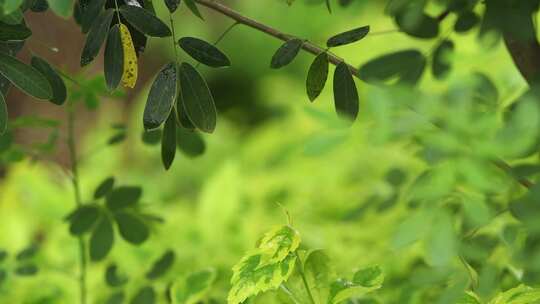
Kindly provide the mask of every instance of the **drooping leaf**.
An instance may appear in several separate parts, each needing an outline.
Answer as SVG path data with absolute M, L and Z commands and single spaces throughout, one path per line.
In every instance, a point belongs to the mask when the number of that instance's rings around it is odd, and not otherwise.
M 197 5 L 194 0 L 184 0 L 184 2 L 185 4 L 192 13 L 201 19 L 204 20 L 204 19 L 197 6 Z
M 165 3 L 170 13 L 174 13 L 177 9 L 180 4 L 181 0 L 164 0 Z
M 107 0 L 93 0 L 91 1 L 80 1 L 79 5 L 81 10 L 81 27 L 83 33 L 88 33 L 92 25 L 102 11 L 105 4 Z
M 198 271 L 190 274 L 186 279 L 185 283 L 182 290 L 177 290 L 175 296 L 177 303 L 194 304 L 198 303 L 204 300 L 207 294 L 210 290 L 213 284 L 217 277 L 215 269 L 206 269 L 204 270 Z
M 31 36 L 32 34 L 31 30 L 22 23 L 18 24 L 9 24 L 0 22 L 0 41 L 20 41 L 25 40 Z
M 105 258 L 108 254 L 112 248 L 114 243 L 114 232 L 111 220 L 110 220 L 108 215 L 102 212 L 99 221 L 96 226 L 92 232 L 89 245 L 90 249 L 90 257 L 92 261 L 99 261 Z
M 359 109 L 359 98 L 357 88 L 350 70 L 348 66 L 345 62 L 341 62 L 336 68 L 334 76 L 334 99 L 336 111 L 340 117 L 346 120 L 353 121 L 356 119 Z
M 149 229 L 144 222 L 139 216 L 129 212 L 121 211 L 114 214 L 115 219 L 119 229 L 121 235 L 123 239 L 132 244 L 138 245 L 144 243 L 148 238 L 150 233 Z
M 306 280 L 312 291 L 313 296 L 319 301 L 316 303 L 325 303 L 328 298 L 330 280 L 332 275 L 329 257 L 321 250 L 314 250 L 309 253 L 304 263 L 304 271 Z
M 142 134 L 141 138 L 144 144 L 152 146 L 155 145 L 159 144 L 161 141 L 162 134 L 162 130 L 160 129 L 153 129 L 155 130 L 143 131 Z
M 52 90 L 53 95 L 50 101 L 57 105 L 62 105 L 65 101 L 67 97 L 67 89 L 63 79 L 60 76 L 55 69 L 50 66 L 48 62 L 38 57 L 34 56 L 31 61 L 31 65 L 43 75 L 48 81 Z
M 98 219 L 101 213 L 98 206 L 92 205 L 86 205 L 80 207 L 73 213 L 69 216 L 70 226 L 70 233 L 76 236 L 81 235 L 89 231 L 94 225 Z
M 370 26 L 364 26 L 355 29 L 338 34 L 332 37 L 327 40 L 327 47 L 335 47 L 350 44 L 358 41 L 364 38 L 370 31 Z
M 98 53 L 107 36 L 112 19 L 115 10 L 109 9 L 108 10 L 101 12 L 97 18 L 93 23 L 87 36 L 86 40 L 85 45 L 82 52 L 80 64 L 83 66 L 87 65 L 94 60 Z
M 153 280 L 161 277 L 171 268 L 174 263 L 175 259 L 175 255 L 174 251 L 170 250 L 167 250 L 159 259 L 155 261 L 151 268 L 146 274 L 146 278 L 150 280 Z
M 137 81 L 138 75 L 137 55 L 136 54 L 135 49 L 131 35 L 128 27 L 123 24 L 120 24 L 120 35 L 122 43 L 123 55 L 124 60 L 122 77 L 121 81 L 124 86 L 130 88 L 134 88 Z
M 121 82 L 124 71 L 124 52 L 120 30 L 120 25 L 116 24 L 111 28 L 109 32 L 104 55 L 104 73 L 106 82 L 109 90 L 115 90 Z
M 23 63 L 17 59 L 9 55 L 0 52 L 0 74 L 2 75 L 18 88 L 30 95 L 38 99 L 49 100 L 53 97 L 52 89 L 47 79 L 38 71 L 34 68 Z
M 213 45 L 203 40 L 197 38 L 191 37 L 184 37 L 178 40 L 179 46 L 194 59 L 201 63 L 211 67 L 224 67 L 232 65 L 230 61 L 226 55 Z
M 445 40 L 439 44 L 439 45 L 435 50 L 433 56 L 432 73 L 436 79 L 443 79 L 449 72 L 451 68 L 450 59 L 449 57 L 451 56 L 454 50 L 454 43 L 450 40 Z
M 94 193 L 94 199 L 99 199 L 106 196 L 113 188 L 114 187 L 115 179 L 114 177 L 108 177 L 99 184 Z
M 156 294 L 152 286 L 144 286 L 138 291 L 130 302 L 130 304 L 154 304 L 156 300 Z
M 295 38 L 287 41 L 276 51 L 272 58 L 271 64 L 271 68 L 278 69 L 287 65 L 291 63 L 295 59 L 299 52 L 304 42 L 303 40 Z
M 325 51 L 316 57 L 310 67 L 307 78 L 306 83 L 307 94 L 309 98 L 312 102 L 320 95 L 326 84 L 328 76 L 329 66 L 328 55 Z
M 177 68 L 175 63 L 171 62 L 161 69 L 153 83 L 148 96 L 143 116 L 143 122 L 145 130 L 152 130 L 157 128 L 165 122 L 171 112 L 177 93 Z
M 0 93 L 0 135 L 2 135 L 7 131 L 8 123 L 8 112 L 7 105 L 4 98 L 3 94 Z
M 172 33 L 168 26 L 165 23 L 145 9 L 144 8 L 130 5 L 125 5 L 120 7 L 120 12 L 123 17 L 132 25 L 138 30 L 144 34 L 149 36 L 156 37 L 168 37 L 172 35 Z
M 193 66 L 184 62 L 179 66 L 179 74 L 181 90 L 181 95 L 186 113 L 193 125 L 203 132 L 212 133 L 216 127 L 217 113 L 213 97 L 205 80 Z
M 115 188 L 106 195 L 106 204 L 109 209 L 114 211 L 122 209 L 133 206 L 139 201 L 142 195 L 142 189 L 137 186 L 123 186 Z
M 113 287 L 117 287 L 122 286 L 126 284 L 128 280 L 127 277 L 124 276 L 118 273 L 118 267 L 116 264 L 112 264 L 107 267 L 105 274 L 105 280 L 108 286 Z
M 417 50 L 404 50 L 378 57 L 361 66 L 359 70 L 359 75 L 361 79 L 367 82 L 383 82 L 396 79 L 397 77 L 396 84 L 415 85 L 421 77 L 426 65 L 426 60 L 423 54 Z
M 162 162 L 166 170 L 168 170 L 172 164 L 174 160 L 176 153 L 176 116 L 174 112 L 171 112 L 164 126 L 161 149 Z
M 182 127 L 178 127 L 177 130 L 177 141 L 176 139 L 178 149 L 185 155 L 189 157 L 194 158 L 200 156 L 205 153 L 206 147 L 205 143 L 202 137 L 197 131 L 191 130 L 186 129 Z

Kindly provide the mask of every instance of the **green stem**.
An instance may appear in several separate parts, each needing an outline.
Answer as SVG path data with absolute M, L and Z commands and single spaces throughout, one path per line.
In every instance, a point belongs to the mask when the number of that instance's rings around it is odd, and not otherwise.
M 76 206 L 78 207 L 82 206 L 81 192 L 80 189 L 78 169 L 78 164 L 76 148 L 74 127 L 75 125 L 75 116 L 74 105 L 72 101 L 68 101 L 67 116 L 67 131 L 68 135 L 67 142 L 71 163 L 71 167 L 72 175 L 71 179 L 74 190 L 74 197 Z M 79 261 L 80 273 L 79 278 L 80 300 L 80 304 L 86 304 L 87 302 L 86 274 L 87 270 L 86 245 L 83 237 L 78 237 L 79 247 Z
M 177 40 L 175 31 L 174 22 L 172 15 L 172 13 L 169 13 L 169 17 L 170 21 L 172 36 L 173 48 L 174 50 L 176 63 L 178 64 L 179 59 L 178 55 L 177 46 Z
M 316 303 L 313 296 L 305 275 L 302 262 L 298 253 L 298 251 L 295 251 L 295 253 L 297 260 L 299 273 L 301 276 L 304 286 L 305 287 L 309 297 L 312 304 L 316 304 Z

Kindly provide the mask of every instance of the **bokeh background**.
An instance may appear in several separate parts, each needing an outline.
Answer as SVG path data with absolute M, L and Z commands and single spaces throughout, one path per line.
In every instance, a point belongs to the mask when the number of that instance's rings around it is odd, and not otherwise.
M 407 191 L 427 166 L 416 136 L 432 132 L 429 121 L 404 106 L 413 100 L 429 111 L 431 104 L 439 104 L 437 115 L 462 119 L 462 125 L 473 126 L 479 121 L 466 115 L 466 111 L 441 102 L 449 91 L 460 95 L 474 72 L 484 72 L 499 88 L 499 110 L 527 88 L 502 44 L 478 41 L 476 32 L 461 35 L 450 34 L 456 45 L 452 72 L 446 81 L 436 81 L 427 72 L 416 90 L 404 92 L 389 91 L 357 81 L 361 99 L 359 119 L 352 127 L 344 127 L 334 113 L 331 80 L 320 98 L 311 104 L 305 93 L 305 77 L 313 56 L 302 52 L 292 65 L 280 70 L 270 70 L 270 58 L 281 42 L 244 26 L 236 26 L 218 46 L 232 59 L 232 67 L 225 69 L 201 68 L 214 94 L 219 113 L 218 127 L 213 135 L 204 135 L 205 154 L 193 158 L 179 153 L 170 171 L 163 171 L 159 145 L 145 145 L 142 140 L 142 114 L 152 76 L 174 56 L 170 39 L 151 39 L 139 63 L 141 76 L 135 89 L 118 98 L 101 98 L 93 108 L 82 104 L 77 107 L 76 131 L 79 148 L 82 196 L 89 203 L 97 185 L 108 176 L 114 176 L 120 185 L 142 185 L 144 208 L 164 218 L 164 223 L 154 227 L 150 240 L 138 248 L 117 239 L 113 252 L 106 260 L 89 268 L 89 288 L 92 301 L 101 304 L 112 291 L 103 282 L 104 267 L 113 261 L 130 277 L 128 289 L 131 293 L 144 284 L 144 274 L 156 258 L 167 249 L 174 250 L 177 257 L 174 267 L 159 286 L 163 292 L 168 282 L 182 279 L 192 271 L 214 266 L 218 271 L 218 280 L 210 295 L 224 304 L 232 267 L 264 232 L 288 221 L 284 211 L 288 211 L 307 248 L 325 248 L 338 273 L 350 276 L 358 267 L 377 264 L 385 270 L 387 283 L 375 298 L 382 303 L 433 303 L 448 286 L 430 262 L 422 242 L 405 247 L 395 245 L 403 221 L 416 214 Z M 41 246 L 38 254 L 39 274 L 28 278 L 9 277 L 0 286 L 0 303 L 75 303 L 78 296 L 77 279 L 78 247 L 63 218 L 74 208 L 73 192 L 67 169 L 70 162 L 62 130 L 57 147 L 48 155 L 3 165 L 0 181 L 0 247 L 13 254 L 36 242 Z M 375 34 L 356 44 L 335 49 L 335 53 L 356 67 L 381 54 L 414 47 L 427 54 L 433 51 L 434 41 L 417 40 L 395 31 L 396 25 L 384 13 L 384 1 L 354 1 L 346 8 L 336 7 L 329 15 L 322 1 L 297 1 L 290 7 L 283 1 L 230 0 L 227 4 L 246 15 L 286 32 L 322 45 L 330 35 L 367 24 Z M 48 59 L 80 79 L 90 80 L 101 72 L 101 59 L 82 71 L 77 66 L 84 38 L 73 21 L 60 19 L 51 14 L 28 14 L 27 19 L 37 38 L 31 38 L 21 57 L 28 58 L 31 51 Z M 177 36 L 195 36 L 213 42 L 232 21 L 202 8 L 205 23 L 183 8 L 175 14 Z M 7 99 L 11 117 L 38 116 L 66 123 L 64 109 L 25 98 L 13 89 Z M 515 184 L 490 169 L 475 169 L 472 180 L 503 189 L 514 189 Z M 23 146 L 45 141 L 48 135 L 46 128 L 27 128 L 16 132 L 15 141 Z M 107 145 L 117 123 L 124 123 L 128 130 L 126 140 L 116 145 Z M 481 287 L 486 298 L 506 286 L 500 285 L 500 270 L 494 270 L 493 283 Z M 434 297 L 406 296 L 409 291 L 430 289 Z M 430 222 L 418 217 L 413 220 L 419 228 L 430 231 Z M 167 11 L 160 1 L 154 1 L 158 14 L 165 20 Z M 495 265 L 510 255 L 500 248 Z M 440 189 L 430 185 L 429 193 L 446 190 L 444 180 Z M 495 211 L 480 208 L 480 213 L 489 218 Z M 449 243 L 442 242 L 440 252 L 448 252 Z M 498 179 L 495 185 L 485 179 Z M 445 137 L 445 144 L 456 144 Z M 182 53 L 182 60 L 192 60 Z

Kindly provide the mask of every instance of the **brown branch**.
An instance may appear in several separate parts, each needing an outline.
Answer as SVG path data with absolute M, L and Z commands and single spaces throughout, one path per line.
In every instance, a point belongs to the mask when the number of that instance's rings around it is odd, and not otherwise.
M 194 0 L 199 4 L 228 17 L 236 21 L 237 23 L 245 25 L 283 41 L 288 41 L 296 36 L 284 33 L 274 28 L 261 23 L 255 20 L 245 16 L 234 10 L 224 5 L 213 0 Z M 314 55 L 317 55 L 326 51 L 326 49 L 307 41 L 302 45 L 302 49 Z M 330 63 L 337 65 L 345 61 L 343 58 L 339 57 L 332 53 L 328 53 Z M 358 69 L 348 64 L 350 70 L 354 76 L 359 77 Z

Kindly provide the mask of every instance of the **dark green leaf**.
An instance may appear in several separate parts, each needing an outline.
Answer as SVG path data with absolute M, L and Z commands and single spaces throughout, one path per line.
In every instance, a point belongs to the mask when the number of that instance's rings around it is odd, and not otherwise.
M 106 0 L 93 0 L 89 1 L 81 1 L 79 5 L 81 9 L 81 27 L 83 33 L 87 33 L 102 11 L 105 4 Z
M 153 129 L 155 130 L 143 131 L 142 136 L 142 141 L 147 145 L 156 145 L 160 143 L 161 141 L 162 134 L 162 130 L 160 129 Z
M 174 13 L 177 9 L 180 4 L 181 0 L 164 0 L 167 7 L 170 13 Z
M 147 240 L 149 236 L 149 229 L 140 217 L 134 214 L 127 212 L 122 211 L 115 213 L 115 219 L 119 229 L 121 235 L 123 239 L 130 243 L 137 245 L 141 244 Z
M 454 26 L 454 30 L 459 33 L 464 33 L 470 30 L 476 26 L 480 21 L 480 19 L 474 12 L 470 11 L 466 11 L 459 15 L 457 20 L 456 21 Z
M 358 115 L 359 107 L 359 98 L 356 86 L 353 77 L 349 68 L 345 62 L 341 62 L 336 68 L 334 76 L 334 98 L 336 111 L 341 118 L 348 120 L 354 121 Z
M 175 63 L 170 63 L 165 66 L 161 70 L 154 81 L 150 90 L 144 112 L 143 117 L 143 122 L 145 130 L 151 130 L 159 127 L 168 118 L 174 103 L 174 101 L 177 96 L 177 68 Z
M 327 44 L 328 47 L 335 47 L 345 45 L 356 42 L 364 38 L 368 34 L 370 30 L 370 26 L 364 26 L 355 29 L 338 34 L 328 39 Z
M 126 284 L 128 280 L 125 276 L 121 276 L 118 272 L 118 268 L 116 264 L 112 264 L 107 267 L 105 274 L 105 280 L 108 286 L 113 287 L 118 287 Z
M 18 88 L 35 98 L 47 100 L 51 99 L 53 95 L 51 86 L 46 78 L 38 71 L 34 68 L 25 64 L 13 57 L 0 52 L 0 73 Z
M 162 276 L 171 268 L 174 263 L 175 258 L 175 254 L 173 250 L 168 250 L 156 261 L 155 262 L 152 267 L 146 274 L 146 278 L 150 280 L 153 280 L 158 278 Z
M 70 226 L 70 233 L 73 235 L 78 236 L 83 234 L 89 231 L 94 225 L 100 216 L 100 212 L 99 207 L 92 205 L 83 206 L 78 208 L 73 214 L 69 216 Z
M 7 278 L 7 271 L 3 270 L 5 269 L 0 269 L 0 285 L 1 287 L 3 283 Z
M 81 66 L 85 66 L 94 60 L 98 53 L 107 36 L 113 16 L 115 10 L 109 9 L 102 12 L 93 23 L 92 25 L 84 46 L 81 57 Z
M 8 257 L 8 252 L 6 250 L 0 249 L 0 263 L 2 263 L 5 259 L 6 261 L 7 255 Z
M 43 75 L 48 81 L 52 89 L 53 97 L 49 100 L 53 103 L 57 105 L 62 105 L 65 101 L 67 97 L 67 90 L 64 81 L 57 72 L 57 71 L 50 66 L 48 62 L 38 57 L 34 56 L 31 61 L 31 65 Z
M 120 34 L 120 28 L 118 24 L 116 24 L 110 29 L 105 49 L 104 58 L 104 72 L 107 85 L 110 90 L 115 90 L 118 86 L 122 78 L 123 73 L 124 69 L 124 54 L 123 47 Z
M 204 20 L 204 19 L 197 6 L 194 0 L 184 0 L 185 5 L 189 8 L 192 13 L 201 19 Z
M 436 79 L 440 79 L 444 78 L 449 72 L 451 68 L 450 62 L 450 58 L 449 58 L 452 54 L 454 50 L 454 43 L 449 40 L 444 40 L 436 49 L 433 54 L 432 73 Z
M 98 223 L 91 235 L 89 246 L 90 248 L 90 257 L 92 261 L 99 261 L 105 258 L 113 247 L 114 239 L 114 233 L 112 223 L 107 214 L 103 213 L 102 214 Z
M 181 89 L 181 95 L 186 113 L 193 125 L 202 131 L 212 133 L 216 127 L 217 113 L 212 95 L 205 80 L 193 66 L 185 62 L 180 65 L 179 74 Z
M 382 82 L 397 78 L 397 84 L 404 84 L 413 85 L 418 82 L 425 68 L 426 60 L 422 53 L 417 50 L 404 50 L 378 57 L 368 62 L 361 67 L 359 71 L 359 75 L 361 79 L 367 82 Z
M 176 114 L 173 112 L 171 112 L 165 124 L 163 132 L 162 141 L 161 151 L 162 161 L 165 169 L 168 170 L 172 164 L 174 160 L 176 152 Z
M 32 264 L 29 264 L 25 265 L 19 266 L 15 268 L 15 273 L 20 276 L 32 276 L 37 274 L 39 270 L 36 265 Z
M 16 258 L 17 261 L 22 261 L 27 260 L 32 258 L 36 255 L 39 248 L 38 247 L 36 244 L 33 244 L 31 245 L 17 253 Z
M 35 0 L 32 4 L 31 8 L 30 6 L 31 11 L 39 13 L 41 12 L 45 12 L 49 7 L 48 2 L 45 0 Z
M 155 16 L 148 11 L 143 8 L 135 6 L 129 5 L 125 5 L 120 8 L 120 12 L 125 19 L 138 30 L 144 34 L 154 37 L 168 37 L 172 35 L 171 31 L 168 26 Z
M 196 131 L 183 128 L 179 127 L 177 130 L 177 145 L 179 150 L 185 155 L 192 158 L 200 156 L 205 153 L 206 147 L 205 142 L 200 134 Z
M 2 93 L 0 93 L 0 135 L 4 134 L 7 130 L 8 124 L 8 111 L 6 102 Z
M 271 64 L 271 68 L 278 69 L 287 65 L 293 61 L 298 54 L 304 42 L 300 39 L 291 39 L 283 44 L 275 53 L 272 58 Z
M 115 181 L 114 177 L 108 177 L 100 183 L 100 184 L 96 189 L 94 193 L 94 197 L 95 199 L 99 199 L 106 196 L 113 188 Z
M 154 291 L 153 287 L 149 286 L 146 286 L 141 288 L 130 302 L 130 304 L 151 304 L 155 303 L 156 297 L 155 291 Z
M 124 291 L 118 291 L 109 296 L 109 297 L 107 300 L 106 304 L 123 304 L 124 302 L 125 296 Z
M 325 0 L 326 6 L 329 13 L 332 13 L 332 10 L 330 0 Z
M 15 24 L 13 25 L 0 22 L 0 41 L 20 41 L 29 38 L 32 34 L 31 30 L 23 24 Z
M 127 137 L 127 135 L 125 131 L 122 131 L 112 136 L 107 142 L 108 145 L 112 146 L 120 143 L 124 141 Z
M 415 22 L 407 22 L 409 21 L 406 15 L 402 14 L 396 16 L 396 22 L 398 26 L 401 30 L 409 35 L 417 38 L 428 39 L 434 38 L 438 36 L 439 32 L 439 21 L 435 18 L 428 15 L 424 13 L 422 13 Z
M 327 81 L 328 75 L 329 66 L 328 55 L 325 51 L 317 56 L 311 65 L 308 74 L 306 84 L 308 98 L 313 102 L 321 93 L 324 88 Z
M 16 10 L 6 15 L 2 15 L 0 12 L 0 21 L 7 24 L 14 25 L 18 25 L 23 23 L 24 16 L 23 15 L 20 9 L 16 9 Z
M 230 61 L 226 55 L 213 45 L 203 40 L 197 38 L 191 37 L 182 37 L 178 42 L 181 48 L 193 58 L 199 62 L 211 67 L 224 67 L 232 65 Z
M 498 104 L 500 96 L 497 87 L 490 78 L 483 74 L 479 72 L 475 72 L 472 74 L 474 98 L 476 102 L 487 105 L 491 106 L 495 106 Z
M 183 102 L 180 90 L 179 89 L 177 100 L 177 107 L 176 107 L 178 122 L 180 127 L 191 131 L 195 130 L 195 127 L 188 116 L 186 111 L 185 108 L 184 102 Z
M 114 211 L 129 207 L 136 205 L 142 195 L 142 189 L 137 186 L 122 186 L 114 189 L 107 194 L 106 199 L 106 204 L 109 209 Z

